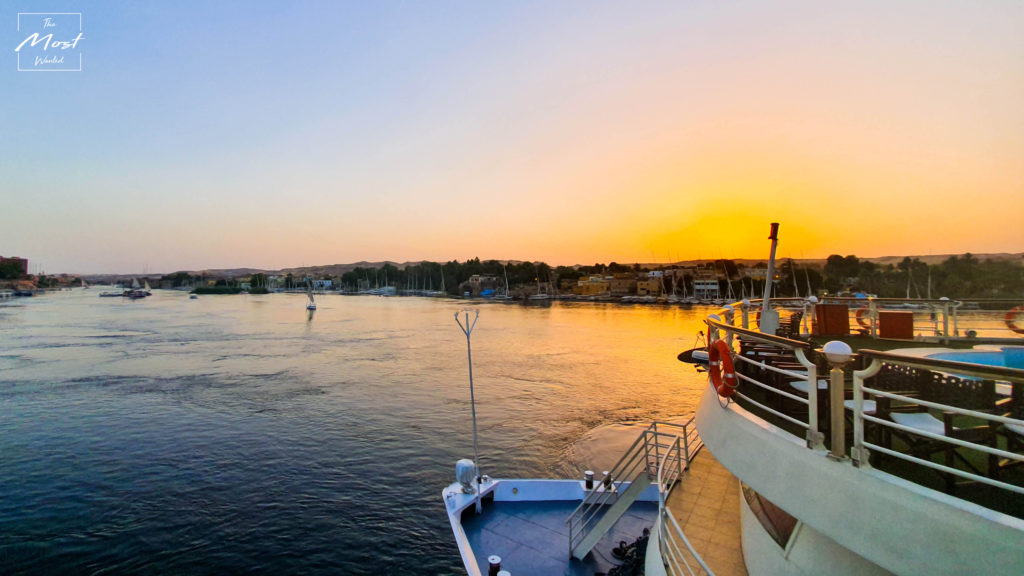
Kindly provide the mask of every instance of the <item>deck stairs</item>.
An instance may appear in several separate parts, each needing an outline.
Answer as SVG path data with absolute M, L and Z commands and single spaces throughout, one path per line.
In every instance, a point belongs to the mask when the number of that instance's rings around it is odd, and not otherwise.
M 611 470 L 604 475 L 570 516 L 568 520 L 570 553 L 572 557 L 582 560 L 649 486 L 657 480 L 658 467 L 675 442 L 677 451 L 686 443 L 686 457 L 675 460 L 678 466 L 689 467 L 689 461 L 699 448 L 695 434 L 689 434 L 684 427 L 679 435 L 662 431 L 671 424 L 655 423 L 644 430 Z

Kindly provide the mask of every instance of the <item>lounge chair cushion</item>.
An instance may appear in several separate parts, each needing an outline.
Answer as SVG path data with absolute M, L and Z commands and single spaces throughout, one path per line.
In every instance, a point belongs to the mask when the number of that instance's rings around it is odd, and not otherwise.
M 806 380 L 798 380 L 790 382 L 790 386 L 795 389 L 805 394 L 808 393 L 809 386 Z M 817 385 L 818 390 L 827 390 L 828 386 L 828 381 L 824 379 L 819 379 Z
M 872 415 L 876 413 L 876 401 L 866 399 L 862 401 L 862 406 L 864 414 L 872 414 Z M 851 400 L 844 400 L 844 406 L 851 411 L 854 410 L 855 405 L 855 401 L 851 399 Z
M 915 428 L 934 434 L 945 436 L 945 426 L 943 421 L 926 412 L 918 413 L 892 413 L 891 417 L 893 421 L 904 426 Z

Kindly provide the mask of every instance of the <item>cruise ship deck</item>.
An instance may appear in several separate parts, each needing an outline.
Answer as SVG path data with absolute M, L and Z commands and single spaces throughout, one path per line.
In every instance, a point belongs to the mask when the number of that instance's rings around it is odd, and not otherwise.
M 747 576 L 741 547 L 740 492 L 738 480 L 716 460 L 709 450 L 703 449 L 697 455 L 668 499 L 667 504 L 695 550 L 716 576 Z M 693 559 L 689 559 L 690 565 L 696 567 L 698 575 L 706 574 Z
M 488 574 L 489 556 L 499 556 L 502 568 L 514 574 L 591 576 L 597 574 L 615 573 L 614 568 L 625 562 L 612 551 L 623 543 L 633 544 L 648 530 L 655 532 L 659 511 L 654 483 L 649 486 L 644 497 L 633 502 L 613 526 L 580 561 L 570 555 L 568 520 L 579 505 L 579 499 L 559 497 L 555 495 L 579 494 L 582 483 L 577 481 L 502 480 L 485 491 L 482 514 L 475 513 L 471 505 L 461 507 L 459 524 L 472 559 L 480 574 Z M 747 572 L 741 548 L 740 487 L 738 480 L 716 460 L 709 450 L 699 450 L 668 496 L 666 508 L 712 574 L 723 576 L 746 576 Z M 688 549 L 683 560 L 696 574 L 707 574 Z M 629 553 L 626 563 L 641 567 L 646 559 L 642 551 Z M 468 505 L 470 498 L 456 492 L 450 497 Z M 647 545 L 658 545 L 648 539 Z
M 567 519 L 579 503 L 575 501 L 554 501 L 550 502 L 490 502 L 486 504 L 483 515 L 468 514 L 463 526 L 482 572 L 487 573 L 489 555 L 498 555 L 501 559 L 501 566 L 515 575 L 544 575 L 564 574 L 574 576 L 592 576 L 596 573 L 606 573 L 621 562 L 613 558 L 612 551 L 622 541 L 633 542 L 654 524 L 658 510 L 657 502 L 635 502 L 609 533 L 605 535 L 586 559 L 581 561 L 570 558 Z

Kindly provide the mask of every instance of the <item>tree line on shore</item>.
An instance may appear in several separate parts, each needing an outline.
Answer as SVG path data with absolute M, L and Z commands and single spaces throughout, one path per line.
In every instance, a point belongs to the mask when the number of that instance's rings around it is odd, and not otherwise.
M 1024 298 L 1024 267 L 1021 262 L 994 259 L 980 260 L 968 253 L 961 256 L 951 256 L 940 264 L 930 265 L 917 258 L 907 257 L 897 264 L 882 265 L 850 255 L 830 255 L 822 267 L 810 266 L 787 259 L 777 262 L 774 295 L 787 296 L 857 291 L 888 297 L 1009 298 Z M 451 295 L 459 295 L 470 278 L 476 275 L 494 277 L 503 285 L 507 276 L 509 287 L 528 287 L 542 282 L 557 286 L 563 280 L 571 282 L 592 275 L 633 274 L 642 277 L 651 269 L 638 264 L 598 263 L 588 266 L 551 266 L 543 262 L 503 262 L 475 258 L 464 261 L 422 262 L 400 268 L 389 263 L 379 267 L 357 267 L 331 279 L 335 288 L 352 292 L 391 285 L 401 290 L 442 290 Z M 665 276 L 665 291 L 689 292 L 695 277 L 718 277 L 722 295 L 731 291 L 737 298 L 742 294 L 757 296 L 763 293 L 764 279 L 746 274 L 752 268 L 764 269 L 765 263 L 747 266 L 728 260 L 720 260 L 691 267 L 667 265 L 655 269 L 677 271 Z M 305 288 L 307 278 L 287 274 L 280 283 L 283 289 Z M 198 278 L 182 272 L 162 277 L 178 286 L 194 284 Z M 267 274 L 260 273 L 249 277 L 250 290 L 266 289 L 270 284 Z M 244 279 L 218 279 L 216 283 L 226 288 L 235 286 Z

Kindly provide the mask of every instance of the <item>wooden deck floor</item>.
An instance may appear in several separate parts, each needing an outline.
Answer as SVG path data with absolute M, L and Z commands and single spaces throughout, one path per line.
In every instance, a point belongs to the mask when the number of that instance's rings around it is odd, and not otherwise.
M 667 504 L 678 523 L 697 552 L 716 576 L 747 576 L 741 545 L 740 522 L 740 490 L 738 480 L 713 457 L 709 450 L 702 449 L 669 498 Z M 702 569 L 698 574 L 706 574 Z

